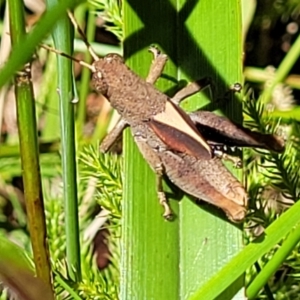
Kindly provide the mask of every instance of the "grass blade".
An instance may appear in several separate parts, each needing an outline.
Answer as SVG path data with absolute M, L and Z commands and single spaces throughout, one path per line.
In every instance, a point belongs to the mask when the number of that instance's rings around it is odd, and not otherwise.
M 293 227 L 299 225 L 299 218 L 300 202 L 295 203 L 288 211 L 283 214 L 273 223 L 267 228 L 264 234 L 248 245 L 225 266 L 221 271 L 216 274 L 199 289 L 190 299 L 214 299 L 231 284 L 234 280 L 238 278 L 264 254 L 271 249 L 287 235 Z
M 240 229 L 218 217 L 222 212 L 207 205 L 203 206 L 211 212 L 209 213 L 197 207 L 188 199 L 181 200 L 179 212 L 177 202 L 171 202 L 173 208 L 178 214 L 178 219 L 171 223 L 167 223 L 157 217 L 158 205 L 153 174 L 145 164 L 131 140 L 130 134 L 126 131 L 125 144 L 125 182 L 124 199 L 123 250 L 121 298 L 129 295 L 139 299 L 153 298 L 158 299 L 188 299 L 193 293 L 219 270 L 242 248 L 242 235 Z M 162 90 L 174 90 L 174 85 L 166 77 L 190 81 L 206 76 L 213 77 L 218 88 L 217 96 L 223 96 L 229 85 L 242 80 L 242 43 L 240 3 L 231 0 L 225 6 L 221 1 L 181 2 L 177 12 L 175 2 L 166 2 L 154 4 L 131 0 L 124 3 L 125 31 L 124 52 L 128 65 L 145 78 L 151 60 L 146 54 L 147 47 L 156 42 L 162 50 L 169 55 L 170 59 L 164 78 L 160 80 Z M 226 104 L 223 112 L 237 120 L 241 120 L 241 105 L 231 102 Z M 236 285 L 225 296 L 229 299 L 243 286 L 243 277 L 239 277 Z M 205 100 L 197 94 L 193 99 L 198 108 Z
M 124 149 L 125 167 L 122 234 L 121 277 L 121 299 L 178 299 L 179 277 L 178 271 L 179 259 L 178 247 L 179 243 L 178 239 L 179 225 L 178 219 L 173 222 L 166 222 L 162 216 L 162 211 L 157 198 L 154 175 L 142 157 L 132 140 L 129 130 L 126 130 Z M 124 27 L 125 31 L 124 54 L 127 64 L 140 75 L 145 78 L 151 63 L 152 57 L 147 50 L 149 46 L 155 42 L 166 53 L 176 58 L 176 47 L 172 47 L 173 43 L 171 25 L 168 30 L 167 24 L 176 24 L 176 14 L 172 5 L 165 1 L 135 1 L 124 1 Z M 174 63 L 168 62 L 167 67 L 164 73 L 174 78 L 177 72 Z M 170 81 L 160 80 L 160 89 L 165 90 L 171 87 Z M 160 25 L 153 20 L 165 20 L 164 30 L 160 30 Z M 173 210 L 178 211 L 178 205 L 175 201 L 171 203 Z M 177 3 L 172 1 L 175 6 Z
M 276 72 L 274 79 L 269 87 L 263 92 L 262 96 L 261 96 L 264 103 L 268 103 L 277 84 L 284 81 L 290 71 L 294 65 L 297 60 L 299 59 L 300 47 L 300 35 L 299 35 L 296 40 L 293 44 L 291 48 L 287 53 Z
M 62 174 L 64 186 L 65 214 L 66 242 L 68 270 L 73 280 L 77 281 L 81 281 L 80 256 L 79 231 L 78 214 L 77 181 L 77 168 L 76 155 L 74 115 L 73 90 L 73 85 L 72 60 L 57 55 L 58 77 L 58 86 L 60 113 L 61 136 L 62 152 Z M 59 20 L 52 34 L 54 42 L 56 48 L 68 54 L 72 53 L 73 45 L 73 27 L 66 13 L 64 17 Z M 49 0 L 47 3 L 50 8 L 59 3 L 55 0 Z
M 289 235 L 282 245 L 277 251 L 273 257 L 268 262 L 253 281 L 251 283 L 247 289 L 247 295 L 249 299 L 254 299 L 257 295 L 260 290 L 268 281 L 271 277 L 282 264 L 293 250 L 299 242 L 300 238 L 300 226 L 298 225 Z
M 208 76 L 212 78 L 214 84 L 213 95 L 214 100 L 223 97 L 230 85 L 236 82 L 242 82 L 242 40 L 241 9 L 239 1 L 227 1 L 225 6 L 223 1 L 211 1 L 203 0 L 199 2 L 191 2 L 181 1 L 181 6 L 179 14 L 178 55 L 178 64 L 180 68 L 180 79 L 189 81 Z M 200 205 L 205 209 L 200 209 L 187 199 L 182 202 L 180 213 L 180 229 L 181 269 L 185 271 L 181 273 L 181 299 L 190 299 L 191 295 L 201 286 L 206 284 L 208 280 L 242 249 L 242 234 L 241 229 L 225 220 L 223 212 L 207 204 Z M 241 121 L 241 106 L 235 98 L 216 104 L 209 102 L 202 92 L 191 98 L 182 105 L 189 110 L 197 109 L 202 106 L 206 110 L 213 110 L 221 106 L 221 112 L 233 120 Z M 232 299 L 243 285 L 243 276 L 241 276 L 223 296 L 223 299 Z M 241 176 L 240 172 L 232 169 L 236 176 Z M 199 299 L 209 299 L 204 297 Z
M 15 76 L 15 88 L 17 111 L 18 126 L 20 142 L 20 150 L 23 173 L 24 192 L 31 240 L 37 277 L 40 277 L 52 290 L 51 281 L 51 270 L 46 237 L 46 227 L 40 170 L 39 155 L 37 137 L 37 130 L 35 104 L 31 79 L 31 75 L 27 65 L 22 72 Z M 21 0 L 9 1 L 10 30 L 11 34 L 12 46 L 21 42 L 25 34 L 24 6 Z
M 28 34 L 23 37 L 22 41 L 16 44 L 11 54 L 9 59 L 2 69 L 0 73 L 0 88 L 14 75 L 14 73 L 18 70 L 31 58 L 37 46 L 42 40 L 46 35 L 53 27 L 59 18 L 65 13 L 66 9 L 74 7 L 80 3 L 80 1 L 67 0 L 65 1 L 61 1 L 56 5 L 49 10 L 45 14 L 35 28 Z

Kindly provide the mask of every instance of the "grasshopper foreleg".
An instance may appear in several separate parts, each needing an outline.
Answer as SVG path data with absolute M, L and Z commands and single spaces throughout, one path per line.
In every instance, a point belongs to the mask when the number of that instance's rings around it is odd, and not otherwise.
M 101 143 L 100 147 L 100 151 L 104 153 L 106 153 L 112 146 L 118 138 L 120 136 L 127 125 L 127 123 L 121 118 L 110 132 L 106 136 Z
M 168 58 L 166 54 L 162 54 L 159 49 L 154 46 L 149 47 L 149 51 L 153 53 L 154 58 L 150 67 L 150 68 L 146 81 L 152 84 L 154 84 L 161 75 L 165 66 L 166 62 L 167 62 Z

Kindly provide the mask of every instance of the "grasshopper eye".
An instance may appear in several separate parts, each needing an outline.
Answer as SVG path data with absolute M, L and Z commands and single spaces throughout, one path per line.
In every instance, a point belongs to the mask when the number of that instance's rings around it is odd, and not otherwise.
M 92 81 L 95 89 L 98 93 L 100 93 L 105 96 L 107 95 L 108 87 L 108 86 L 102 75 L 102 72 L 98 70 L 97 71 L 93 73 L 92 77 Z
M 99 70 L 96 74 L 96 77 L 100 79 L 102 79 L 102 74 Z

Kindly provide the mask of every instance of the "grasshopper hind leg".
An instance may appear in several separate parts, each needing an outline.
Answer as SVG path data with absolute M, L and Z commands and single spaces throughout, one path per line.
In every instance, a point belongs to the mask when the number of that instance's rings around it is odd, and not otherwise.
M 171 99 L 171 100 L 175 105 L 179 105 L 181 101 L 203 90 L 207 87 L 212 86 L 212 81 L 210 77 L 205 77 L 201 79 L 200 79 L 189 84 L 178 91 Z

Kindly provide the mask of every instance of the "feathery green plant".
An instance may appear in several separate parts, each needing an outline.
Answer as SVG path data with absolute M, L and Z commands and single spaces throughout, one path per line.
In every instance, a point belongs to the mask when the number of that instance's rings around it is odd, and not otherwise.
M 83 149 L 81 156 L 81 163 L 83 166 L 83 171 L 86 176 L 96 178 L 96 183 L 95 183 L 98 195 L 97 200 L 99 205 L 109 211 L 111 215 L 115 218 L 120 219 L 121 215 L 122 182 L 121 181 L 121 170 L 120 159 L 115 155 L 107 155 L 99 154 L 99 150 L 91 146 Z
M 98 13 L 106 23 L 105 22 L 104 26 L 107 30 L 108 31 L 112 33 L 117 37 L 119 41 L 123 41 L 123 18 L 122 13 L 121 0 L 90 0 L 89 2 L 97 8 Z
M 251 128 L 255 128 L 262 132 L 280 133 L 284 136 L 288 135 L 285 152 L 282 154 L 276 154 L 268 151 L 260 150 L 246 150 L 245 160 L 247 167 L 245 173 L 246 182 L 251 201 L 250 202 L 250 208 L 253 213 L 250 217 L 250 221 L 249 226 L 253 226 L 261 233 L 263 228 L 267 228 L 271 223 L 275 222 L 277 218 L 300 198 L 300 172 L 298 144 L 299 134 L 296 137 L 297 132 L 290 130 L 296 126 L 296 122 L 290 121 L 286 124 L 271 117 L 266 111 L 265 107 L 260 98 L 256 101 L 250 93 L 250 98 L 245 100 L 245 112 L 247 116 L 246 124 Z M 284 287 L 284 283 L 280 280 L 276 281 L 272 276 L 284 261 L 284 265 L 291 267 L 290 276 L 293 276 L 296 282 L 297 276 L 291 275 L 295 272 L 298 273 L 297 262 L 295 265 L 295 259 L 290 260 L 294 255 L 294 248 L 299 242 L 298 229 L 290 228 L 291 233 L 289 237 L 285 238 L 269 252 L 263 255 L 256 264 L 260 267 L 255 272 L 253 268 L 249 269 L 247 280 L 249 284 L 247 291 L 247 295 L 252 299 L 260 291 L 262 283 L 268 283 L 269 287 L 264 290 L 266 294 L 271 291 L 277 295 L 276 300 L 289 289 L 289 295 L 297 295 L 298 289 L 293 288 L 293 281 L 287 279 L 290 289 Z M 251 233 L 255 233 L 255 229 L 252 228 Z M 280 268 L 276 274 L 281 274 Z M 260 297 L 264 297 L 262 291 Z M 285 251 L 283 255 L 280 253 Z

